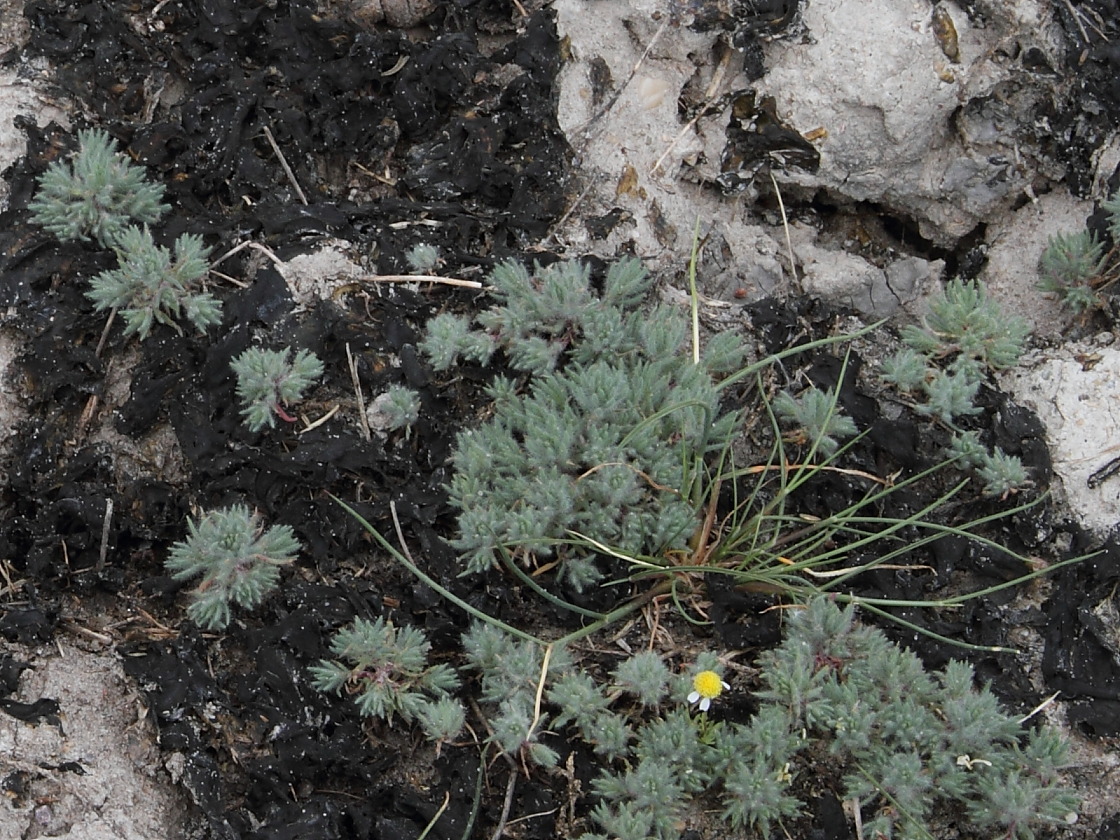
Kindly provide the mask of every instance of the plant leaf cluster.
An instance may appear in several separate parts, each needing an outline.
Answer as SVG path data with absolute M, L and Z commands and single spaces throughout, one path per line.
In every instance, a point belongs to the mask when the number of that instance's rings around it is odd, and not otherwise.
M 999 371 L 1014 366 L 1021 355 L 1024 341 L 1029 333 L 1029 325 L 1021 318 L 1004 313 L 979 281 L 955 279 L 948 283 L 942 294 L 933 300 L 922 327 L 911 325 L 903 328 L 902 335 L 906 344 L 929 358 L 949 362 L 950 369 L 968 374 L 972 378 L 981 376 L 986 369 Z
M 1024 734 L 987 691 L 974 691 L 972 669 L 958 663 L 933 676 L 912 656 L 820 598 L 795 619 L 784 644 L 762 656 L 762 707 L 750 723 L 714 723 L 687 708 L 688 677 L 674 674 L 653 651 L 622 662 L 606 685 L 575 665 L 563 644 L 544 648 L 478 623 L 462 639 L 468 664 L 481 675 L 481 699 L 491 709 L 488 743 L 522 767 L 553 767 L 561 760 L 550 735 L 570 727 L 603 760 L 590 819 L 618 840 L 676 837 L 689 807 L 716 802 L 729 828 L 767 834 L 803 809 L 790 784 L 825 754 L 844 768 L 844 799 L 860 802 L 865 833 L 884 838 L 924 837 L 938 808 L 953 807 L 980 830 L 1029 839 L 1040 824 L 1065 820 L 1077 803 L 1057 782 L 1066 747 L 1049 730 Z M 460 514 L 456 541 L 470 572 L 502 562 L 556 558 L 560 578 L 579 590 L 601 579 L 594 549 L 605 545 L 622 556 L 654 558 L 685 547 L 699 525 L 696 500 L 705 455 L 729 451 L 736 415 L 722 411 L 715 377 L 739 367 L 747 352 L 731 333 L 711 341 L 703 356 L 688 357 L 689 322 L 680 310 L 649 303 L 652 281 L 636 260 L 622 260 L 595 287 L 587 267 L 569 261 L 546 267 L 504 263 L 490 275 L 496 304 L 473 319 L 447 314 L 433 318 L 421 347 L 439 371 L 463 360 L 489 366 L 500 356 L 517 378 L 497 377 L 488 390 L 494 408 L 486 423 L 458 435 L 450 495 Z M 183 235 L 170 250 L 156 245 L 148 227 L 165 212 L 162 187 L 147 183 L 104 132 L 82 132 L 77 155 L 48 169 L 31 209 L 37 222 L 62 239 L 93 239 L 116 252 L 120 267 L 97 276 L 87 294 L 98 310 L 120 311 L 128 334 L 145 339 L 158 322 L 180 331 L 182 317 L 202 332 L 221 321 L 221 303 L 203 289 L 209 252 L 199 236 Z M 457 672 L 447 664 L 429 665 L 430 644 L 421 630 L 360 618 L 334 635 L 329 658 L 310 669 L 317 689 L 352 696 L 363 716 L 417 723 L 437 745 L 458 735 L 465 722 Z M 956 281 L 933 306 L 923 329 L 907 328 L 907 349 L 886 364 L 883 377 L 904 393 L 924 396 L 918 410 L 947 424 L 980 410 L 973 404 L 985 373 L 1015 364 L 1026 334 L 1025 324 L 1002 316 L 979 285 Z M 190 521 L 188 539 L 173 546 L 165 565 L 176 581 L 202 577 L 187 612 L 201 627 L 220 631 L 231 621 L 231 603 L 252 609 L 277 586 L 280 566 L 293 562 L 301 547 L 289 526 L 264 527 L 258 515 L 239 504 Z M 246 423 L 254 432 L 273 425 L 324 371 L 314 353 L 249 349 L 232 363 Z M 772 404 L 776 416 L 828 460 L 857 429 L 837 411 L 835 394 L 809 389 L 796 397 L 783 391 Z M 1042 263 L 1069 304 L 1087 309 L 1095 298 L 1077 284 L 1106 265 L 1102 249 L 1091 237 L 1059 241 Z M 949 454 L 976 470 L 991 495 L 1007 495 L 1028 482 L 1020 461 L 997 450 L 989 455 L 972 433 L 958 433 Z M 410 427 L 419 415 L 415 393 L 402 388 L 389 394 L 392 427 Z M 407 258 L 414 271 L 430 270 L 439 260 L 434 249 L 419 245 Z M 711 655 L 696 665 L 705 671 L 719 667 Z
M 544 653 L 539 645 L 525 640 L 517 640 L 487 623 L 477 622 L 461 637 L 467 666 L 481 674 L 480 700 L 495 707 L 490 719 L 491 735 L 487 742 L 494 745 L 504 754 L 524 763 L 553 768 L 559 759 L 558 753 L 541 739 L 547 729 L 549 715 L 538 715 L 536 698 L 539 687 L 546 677 Z M 546 673 L 565 673 L 571 668 L 571 660 L 564 646 L 550 650 Z
M 420 274 L 430 274 L 438 265 L 440 261 L 439 249 L 427 243 L 419 243 L 406 252 L 405 259 L 411 271 Z
M 1064 765 L 1067 749 L 1053 729 L 1024 731 L 1017 719 L 1004 713 L 988 688 L 974 689 L 975 676 L 970 665 L 954 661 L 941 673 L 927 673 L 917 657 L 889 641 L 880 630 L 856 624 L 852 607 L 842 610 L 827 599 L 817 599 L 791 621 L 783 644 L 761 656 L 759 664 L 766 688 L 757 696 L 784 714 L 788 732 L 805 732 L 814 748 L 801 750 L 791 766 L 809 768 L 822 749 L 845 768 L 843 799 L 861 802 L 865 835 L 892 838 L 928 838 L 928 821 L 939 811 L 965 817 L 974 828 L 991 836 L 1030 838 L 1044 825 L 1066 822 L 1077 806 L 1077 798 L 1059 784 L 1059 771 Z
M 164 564 L 173 578 L 179 581 L 201 576 L 201 583 L 192 593 L 188 614 L 199 626 L 213 630 L 222 630 L 229 624 L 231 602 L 250 609 L 256 606 L 277 586 L 280 566 L 293 562 L 301 547 L 290 526 L 280 525 L 264 528 L 259 516 L 243 504 L 209 512 L 199 520 L 190 519 L 188 539 L 174 544 Z
M 858 431 L 853 419 L 838 412 L 834 391 L 826 392 L 811 386 L 795 397 L 787 391 L 781 391 L 774 398 L 771 405 L 775 413 L 781 421 L 792 426 L 795 431 L 786 438 L 788 442 L 813 445 L 825 459 L 835 455 L 842 440 L 854 436 Z
M 962 431 L 957 425 L 958 419 L 981 413 L 976 398 L 989 372 L 1007 369 L 1017 363 L 1030 329 L 1024 319 L 1004 313 L 979 281 L 950 281 L 941 296 L 933 300 L 922 326 L 908 325 L 902 331 L 905 347 L 883 362 L 880 378 L 904 395 L 915 400 L 914 409 L 919 413 L 941 422 L 953 431 L 953 437 L 945 454 L 950 458 L 956 457 L 961 468 L 971 468 L 984 482 L 984 495 L 1005 496 L 1031 484 L 1021 460 L 998 449 L 989 452 L 979 442 L 977 434 Z
M 323 692 L 355 694 L 354 701 L 364 716 L 383 719 L 390 723 L 398 716 L 407 723 L 418 721 L 430 739 L 439 742 L 451 739 L 459 733 L 465 720 L 464 709 L 450 695 L 460 684 L 455 670 L 446 664 L 428 665 L 428 656 L 431 646 L 422 630 L 408 626 L 399 628 L 379 617 L 373 622 L 358 617 L 351 625 L 338 630 L 331 643 L 332 660 L 323 660 L 311 669 L 314 686 Z
M 38 196 L 28 205 L 36 222 L 63 241 L 96 239 L 104 248 L 113 247 L 119 237 L 133 221 L 153 225 L 170 207 L 160 202 L 164 192 L 162 185 L 148 182 L 143 170 L 130 162 L 127 156 L 117 151 L 116 142 L 102 129 L 79 130 L 79 148 L 69 161 L 52 163 L 40 179 Z
M 1083 230 L 1072 234 L 1059 233 L 1051 236 L 1040 260 L 1040 273 L 1039 286 L 1043 291 L 1056 294 L 1062 304 L 1078 315 L 1097 308 L 1102 304 L 1093 284 L 1105 268 L 1106 258 L 1103 245 L 1091 231 Z
M 841 609 L 829 598 L 815 598 L 788 623 L 785 641 L 760 658 L 761 707 L 748 723 L 718 721 L 690 710 L 684 698 L 691 683 L 687 674 L 673 674 L 657 652 L 646 651 L 621 662 L 608 679 L 599 679 L 576 665 L 563 647 L 543 647 L 476 623 L 463 638 L 468 664 L 481 674 L 480 700 L 489 712 L 490 742 L 520 767 L 554 767 L 562 758 L 544 736 L 567 729 L 587 743 L 605 764 L 591 786 L 596 800 L 589 815 L 602 834 L 584 834 L 580 840 L 675 840 L 691 810 L 717 810 L 731 832 L 751 831 L 766 838 L 805 810 L 793 782 L 826 761 L 841 773 L 843 801 L 859 800 L 865 837 L 928 838 L 933 819 L 946 816 L 983 834 L 1030 839 L 1043 826 L 1067 821 L 1079 803 L 1059 782 L 1067 747 L 1052 729 L 1025 731 L 986 688 L 976 689 L 972 666 L 953 662 L 942 672 L 928 672 L 914 655 L 891 643 L 881 631 L 856 623 L 853 608 Z M 710 652 L 693 664 L 694 672 L 720 667 Z
M 1080 316 L 1104 307 L 1102 291 L 1114 283 L 1120 274 L 1120 191 L 1101 204 L 1107 216 L 1108 234 L 1114 244 L 1107 250 L 1095 233 L 1086 229 L 1072 233 L 1058 233 L 1050 236 L 1039 261 L 1039 287 L 1042 291 L 1055 294 L 1063 306 Z
M 97 311 L 119 312 L 125 323 L 125 336 L 136 335 L 144 341 L 157 323 L 167 325 L 182 335 L 179 320 L 186 319 L 201 333 L 221 322 L 221 302 L 202 287 L 209 272 L 209 250 L 198 235 L 184 234 L 175 241 L 172 251 L 156 244 L 148 225 L 156 223 L 170 207 L 162 202 L 164 187 L 147 181 L 143 170 L 130 162 L 104 130 L 79 131 L 79 148 L 67 161 L 53 163 L 39 180 L 39 194 L 29 204 L 33 220 L 63 241 L 92 239 L 115 252 L 119 266 L 94 277 L 86 294 Z M 207 629 L 220 629 L 229 624 L 231 603 L 253 608 L 277 583 L 280 565 L 291 562 L 300 547 L 287 525 L 264 529 L 246 506 L 235 506 L 189 522 L 190 537 L 172 547 L 165 565 L 178 581 L 202 575 L 188 611 L 191 617 Z M 240 396 L 249 403 L 244 413 L 254 431 L 274 423 L 274 414 L 284 416 L 283 405 L 300 397 L 304 389 L 323 372 L 319 359 L 302 350 L 290 364 L 287 351 L 276 353 L 250 350 L 233 363 Z
M 304 393 L 323 373 L 323 364 L 314 353 L 305 349 L 299 350 L 290 361 L 291 347 L 275 351 L 257 347 L 247 349 L 231 362 L 231 367 L 237 377 L 236 392 L 244 407 L 241 412 L 249 429 L 255 432 L 274 427 L 277 415 L 288 422 L 295 422 L 285 411 L 284 407 L 301 399 Z
M 406 429 L 406 438 L 411 431 L 411 427 L 419 420 L 421 405 L 419 393 L 405 386 L 393 384 L 373 401 L 370 411 L 378 416 L 384 428 L 391 430 Z
M 201 237 L 185 234 L 178 238 L 174 247 L 174 259 L 169 249 L 156 245 L 148 228 L 126 227 L 116 238 L 113 247 L 119 262 L 118 268 L 103 272 L 93 279 L 87 295 L 98 311 L 118 310 L 126 322 L 125 336 L 135 334 L 142 340 L 146 339 L 155 323 L 165 324 L 182 333 L 177 321 L 181 317 L 186 318 L 201 333 L 221 322 L 221 302 L 200 288 L 209 271 L 207 259 L 210 249 L 204 246 Z
M 729 333 L 712 341 L 697 365 L 683 351 L 689 335 L 686 314 L 665 306 L 645 307 L 653 283 L 637 260 L 623 260 L 610 267 L 599 295 L 591 286 L 588 268 L 575 263 L 560 263 L 531 272 L 517 263 L 502 264 L 490 276 L 498 303 L 471 320 L 447 313 L 432 319 L 421 348 L 440 371 L 461 359 L 488 365 L 500 349 L 511 368 L 522 373 L 520 382 L 498 377 L 489 388 L 494 410 L 487 422 L 459 434 L 453 459 L 455 474 L 449 487 L 452 504 L 459 508 L 459 536 L 452 544 L 463 553 L 468 571 L 481 571 L 495 564 L 507 547 L 517 546 L 519 553 L 558 559 L 560 577 L 579 589 L 602 577 L 585 548 L 567 542 L 572 534 L 585 534 L 625 552 L 656 555 L 667 549 L 682 547 L 698 523 L 694 507 L 684 495 L 699 457 L 728 445 L 736 417 L 720 410 L 720 393 L 711 377 L 740 363 L 745 351 Z
M 63 241 L 93 237 L 104 247 L 114 249 L 119 268 L 103 272 L 93 279 L 87 295 L 99 311 L 119 311 L 125 322 L 125 336 L 136 334 L 143 341 L 157 322 L 183 333 L 177 321 L 183 317 L 201 332 L 221 322 L 221 302 L 201 287 L 210 269 L 206 260 L 209 252 L 198 235 L 182 234 L 174 244 L 174 259 L 169 249 L 156 245 L 147 225 L 155 223 L 170 207 L 161 203 L 163 186 L 147 182 L 144 172 L 120 153 L 106 131 L 96 130 L 79 131 L 79 148 L 68 163 L 55 162 L 39 180 L 39 194 L 29 205 L 34 220 Z

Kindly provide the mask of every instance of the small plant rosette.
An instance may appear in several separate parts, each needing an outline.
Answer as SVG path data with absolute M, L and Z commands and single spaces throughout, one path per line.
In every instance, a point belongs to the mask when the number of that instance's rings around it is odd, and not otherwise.
M 277 587 L 280 567 L 293 563 L 302 547 L 290 526 L 278 525 L 265 528 L 259 515 L 244 505 L 235 505 L 227 508 L 211 511 L 200 518 L 189 520 L 189 537 L 172 547 L 165 564 L 173 579 L 182 581 L 201 576 L 201 582 L 192 593 L 188 614 L 199 626 L 212 630 L 222 630 L 229 624 L 231 617 L 230 604 L 236 604 L 246 608 L 254 608 Z

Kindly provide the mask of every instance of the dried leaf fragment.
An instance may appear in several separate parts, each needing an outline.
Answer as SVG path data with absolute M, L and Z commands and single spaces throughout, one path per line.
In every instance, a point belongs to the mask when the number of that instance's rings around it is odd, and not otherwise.
M 952 62 L 958 63 L 960 58 L 959 46 L 957 30 L 950 14 L 944 7 L 939 5 L 932 10 L 931 23 L 933 33 L 944 55 Z

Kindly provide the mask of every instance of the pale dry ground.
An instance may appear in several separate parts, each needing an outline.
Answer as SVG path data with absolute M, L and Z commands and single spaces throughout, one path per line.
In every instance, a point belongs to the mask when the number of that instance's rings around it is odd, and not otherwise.
M 189 840 L 203 837 L 186 795 L 174 784 L 164 767 L 155 732 L 137 686 L 124 675 L 117 654 L 111 651 L 86 649 L 80 638 L 60 633 L 58 643 L 31 651 L 14 644 L 2 646 L 15 657 L 28 660 L 33 667 L 22 676 L 19 692 L 11 698 L 30 703 L 45 697 L 59 701 L 58 723 L 44 721 L 32 725 L 0 713 L 0 777 L 8 794 L 0 808 L 0 837 L 27 840 L 39 837 L 60 837 L 75 840 Z M 9 792 L 19 783 L 19 797 Z

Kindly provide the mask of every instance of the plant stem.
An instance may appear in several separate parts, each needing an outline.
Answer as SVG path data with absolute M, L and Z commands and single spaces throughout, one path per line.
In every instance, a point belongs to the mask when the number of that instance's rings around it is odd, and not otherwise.
M 693 363 L 698 365 L 700 361 L 699 309 L 699 298 L 696 281 L 696 274 L 699 254 L 700 240 L 699 234 L 700 230 L 700 217 L 697 216 L 694 230 L 691 255 L 689 263 L 689 279 L 691 310 L 692 350 Z
M 524 640 L 545 647 L 549 644 L 478 609 L 453 593 L 424 572 L 407 556 L 387 541 L 379 531 L 351 506 L 332 494 L 331 497 L 373 537 L 377 543 L 420 580 L 442 596 L 476 618 Z M 566 645 L 590 635 L 630 614 L 658 596 L 669 592 L 671 581 L 663 580 L 656 585 L 602 616 L 597 620 L 552 642 L 553 646 Z M 394 504 L 389 503 L 398 537 L 403 547 L 404 543 Z
M 544 646 L 544 642 L 532 635 L 509 625 L 483 612 L 457 596 L 421 570 L 418 566 L 386 540 L 378 530 L 355 510 L 345 502 L 331 494 L 332 498 L 345 510 L 387 551 L 419 579 L 441 595 L 473 616 L 520 638 Z M 399 532 L 399 525 L 396 521 L 395 505 L 391 504 L 392 513 Z
M 602 613 L 590 610 L 564 600 L 549 592 L 533 579 L 532 575 L 527 573 L 516 564 L 509 552 L 504 545 L 499 547 L 503 563 L 509 571 L 517 577 L 536 594 L 558 607 L 597 620 L 603 617 Z
M 634 597 L 622 605 L 609 612 L 597 621 L 566 635 L 552 643 L 555 646 L 566 645 L 590 635 L 613 623 L 618 621 L 645 605 L 660 595 L 667 594 L 671 589 L 671 579 L 665 579 L 646 591 Z

